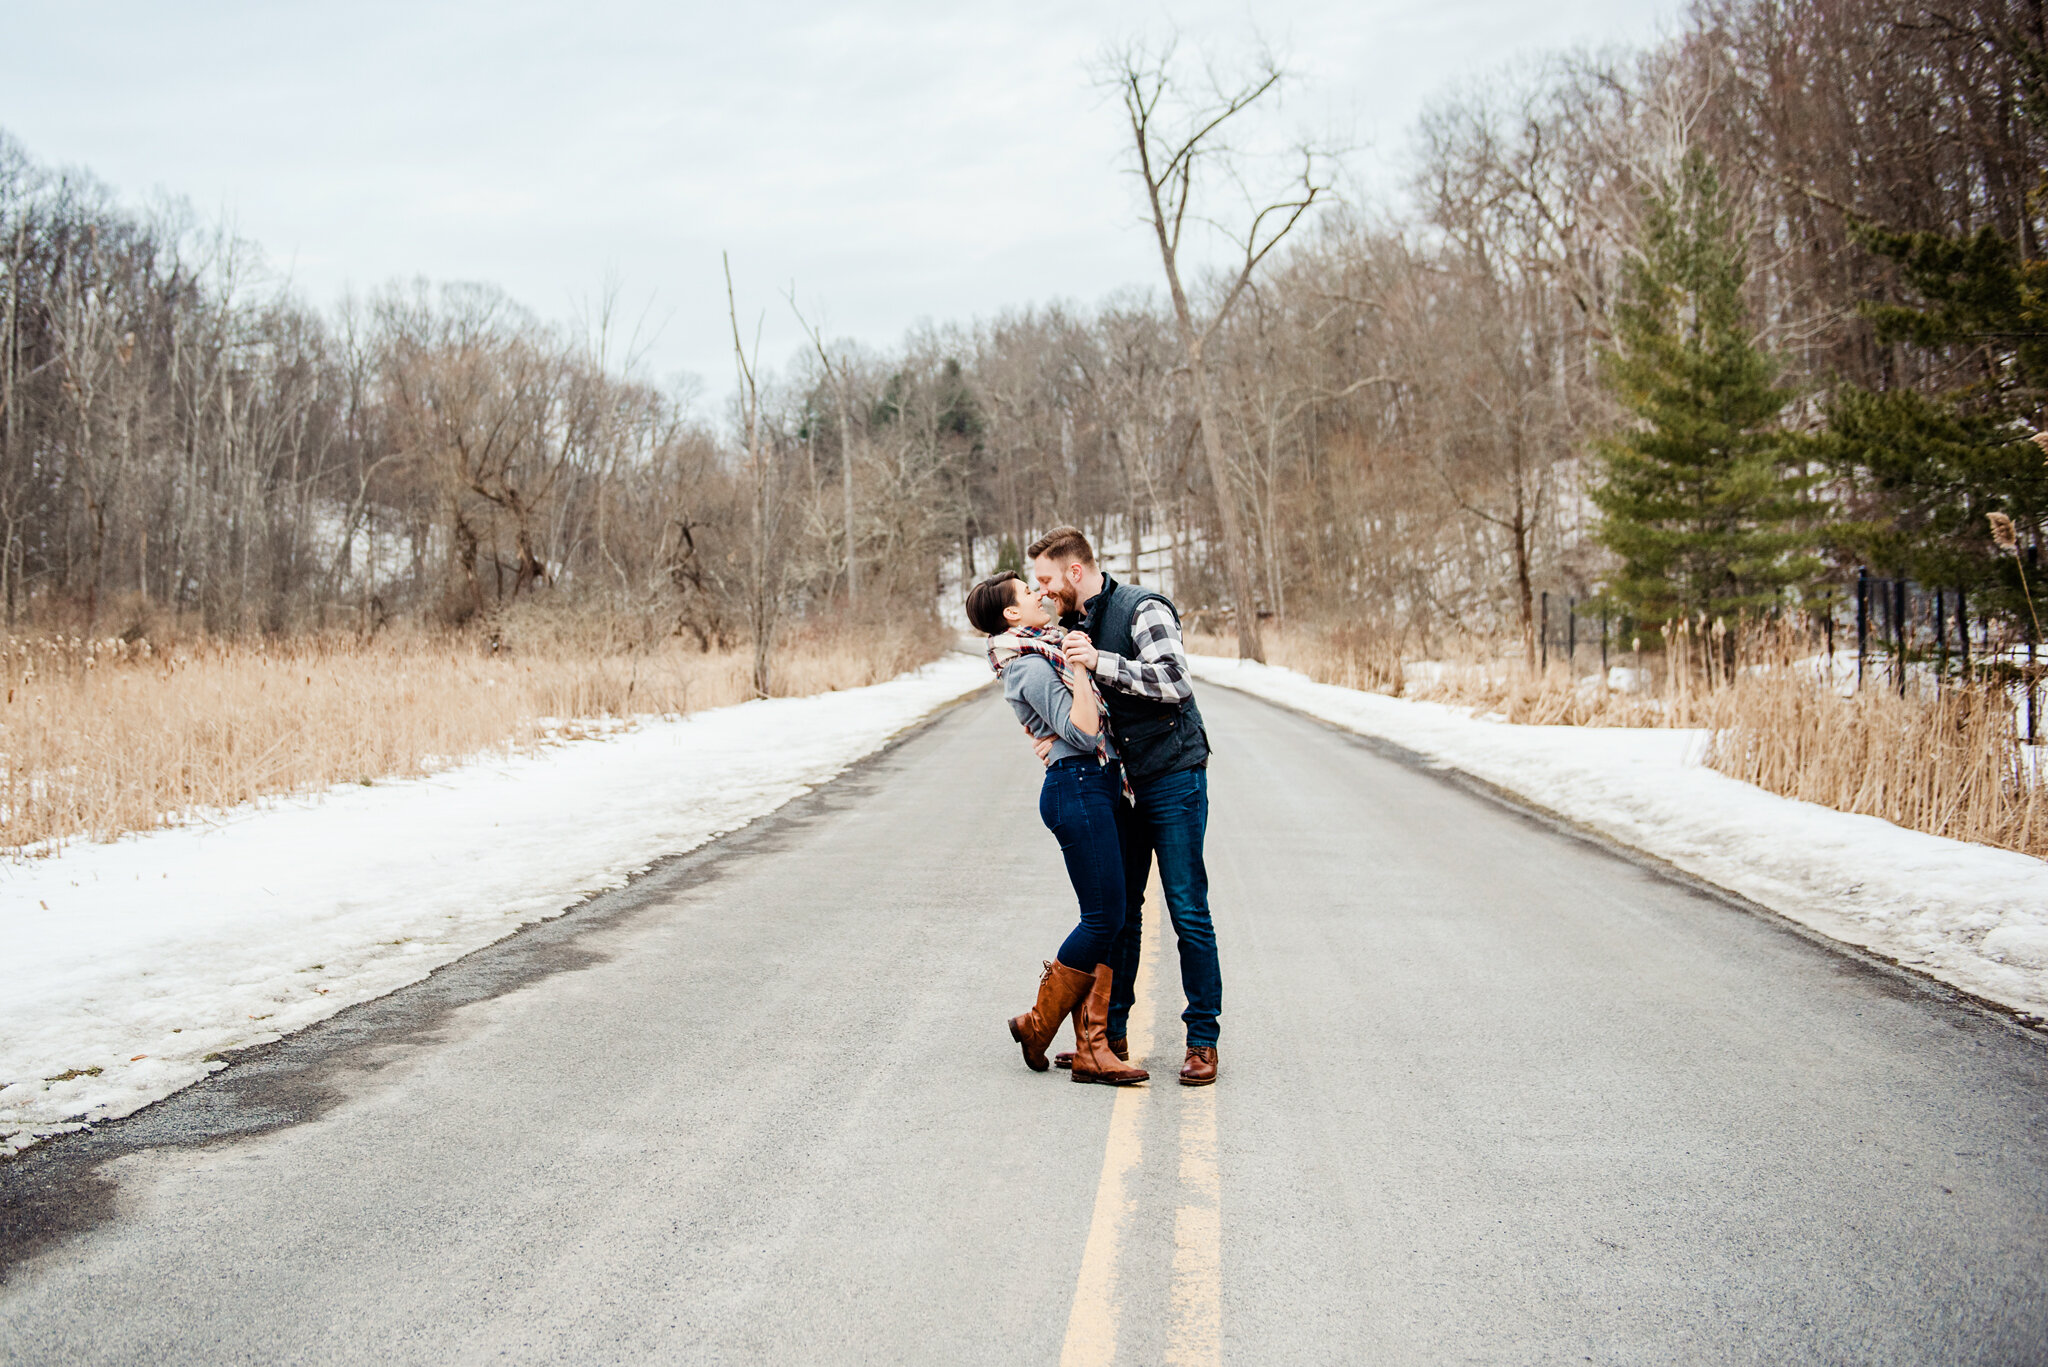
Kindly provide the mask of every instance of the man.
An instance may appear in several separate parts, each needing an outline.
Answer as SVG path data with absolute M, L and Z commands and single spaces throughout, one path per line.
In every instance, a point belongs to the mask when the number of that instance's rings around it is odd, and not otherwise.
M 1110 731 L 1135 796 L 1136 816 L 1125 857 L 1127 907 L 1124 926 L 1109 952 L 1114 978 L 1108 1013 L 1109 1048 L 1128 1060 L 1127 1030 L 1141 948 L 1143 896 L 1153 859 L 1157 858 L 1161 887 L 1178 942 L 1185 1008 L 1186 1060 L 1179 1076 L 1183 1085 L 1208 1085 L 1216 1079 L 1221 977 L 1210 911 L 1203 849 L 1206 828 L 1208 740 L 1196 702 L 1176 611 L 1171 601 L 1157 591 L 1119 583 L 1098 569 L 1090 542 L 1078 528 L 1056 527 L 1028 547 L 1032 575 L 1046 596 L 1060 605 L 1067 657 L 1093 673 L 1100 686 Z

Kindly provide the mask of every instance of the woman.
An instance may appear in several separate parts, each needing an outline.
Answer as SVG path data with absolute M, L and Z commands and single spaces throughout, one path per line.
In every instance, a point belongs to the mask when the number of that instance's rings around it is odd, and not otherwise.
M 1147 1080 L 1149 1074 L 1118 1058 L 1109 1048 L 1105 1029 L 1113 973 L 1106 956 L 1123 923 L 1125 882 L 1119 827 L 1130 813 L 1122 770 L 1111 747 L 1094 681 L 1084 669 L 1068 665 L 1059 647 L 1063 635 L 1038 595 L 1013 572 L 1006 571 L 979 582 L 967 595 L 968 620 L 989 638 L 989 661 L 1003 683 L 1005 698 L 1032 736 L 1053 741 L 1040 797 L 1040 816 L 1058 839 L 1079 904 L 1080 920 L 1041 975 L 1035 1007 L 1010 1021 L 1010 1031 L 1031 1070 L 1048 1069 L 1047 1048 L 1065 1017 L 1073 1016 L 1076 1040 L 1072 1080 L 1122 1086 Z

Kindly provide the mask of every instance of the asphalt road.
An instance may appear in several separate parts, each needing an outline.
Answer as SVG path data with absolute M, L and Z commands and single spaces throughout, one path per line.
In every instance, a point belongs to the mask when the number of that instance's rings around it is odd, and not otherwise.
M 1056 848 L 1036 820 L 1034 764 L 1001 702 L 982 694 L 836 784 L 708 850 L 250 1059 L 166 1103 L 0 1169 L 0 1361 L 11 1363 L 1535 1363 L 2048 1363 L 2048 1051 L 2040 1037 L 1306 720 L 1214 688 L 1203 695 L 1216 744 L 1210 858 L 1226 985 L 1219 1085 L 1178 1088 L 1179 998 L 1170 953 L 1148 958 L 1135 1034 L 1156 1082 L 1122 1092 L 1025 1072 L 1004 1029 L 1071 920 Z

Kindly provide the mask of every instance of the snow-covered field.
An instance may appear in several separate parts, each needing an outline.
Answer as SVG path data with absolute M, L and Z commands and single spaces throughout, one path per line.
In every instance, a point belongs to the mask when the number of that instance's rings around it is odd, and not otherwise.
M 271 802 L 198 823 L 0 867 L 0 1146 L 20 1148 L 41 1136 L 134 1111 L 221 1066 L 207 1055 L 264 1042 L 425 976 L 435 967 L 628 879 L 636 871 L 762 816 L 838 773 L 938 707 L 991 681 L 980 657 L 955 654 L 882 685 L 804 698 L 751 702 L 516 756 L 468 763 L 427 778 L 337 788 L 316 798 Z
M 1907 830 L 1884 821 L 1786 799 L 1705 768 L 1699 762 L 1706 734 L 1695 730 L 1524 726 L 1475 718 L 1468 709 L 1400 699 L 1317 683 L 1294 671 L 1223 658 L 1196 656 L 1196 677 L 1260 696 L 1362 734 L 1384 739 L 1492 784 L 1846 943 L 1863 946 L 1977 995 L 2034 1016 L 2048 1015 L 2048 861 Z

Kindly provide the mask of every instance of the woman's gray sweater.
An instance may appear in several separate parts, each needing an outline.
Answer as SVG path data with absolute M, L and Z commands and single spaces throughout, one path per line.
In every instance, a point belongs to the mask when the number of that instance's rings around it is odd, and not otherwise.
M 1055 666 L 1041 655 L 1022 653 L 1005 665 L 1001 675 L 1006 700 L 1033 738 L 1052 737 L 1053 745 L 1049 763 L 1076 756 L 1095 756 L 1097 739 L 1071 725 L 1072 694 Z M 1112 744 L 1108 754 L 1116 755 Z

